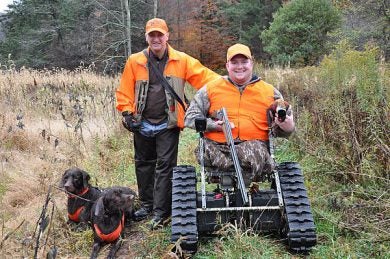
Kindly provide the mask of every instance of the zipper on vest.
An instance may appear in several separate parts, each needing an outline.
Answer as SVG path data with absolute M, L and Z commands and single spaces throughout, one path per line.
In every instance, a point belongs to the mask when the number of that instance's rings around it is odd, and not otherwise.
M 237 113 L 238 111 L 237 130 L 237 138 L 240 139 L 240 114 L 241 116 L 240 111 L 242 95 L 243 91 L 245 91 L 245 88 L 242 92 L 238 89 L 237 89 L 239 92 L 240 93 L 239 98 L 239 105 L 238 109 Z

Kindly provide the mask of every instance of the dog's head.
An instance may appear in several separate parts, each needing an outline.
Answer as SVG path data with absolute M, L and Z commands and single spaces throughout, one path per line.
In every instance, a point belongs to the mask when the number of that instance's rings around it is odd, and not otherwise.
M 135 197 L 135 193 L 130 189 L 125 187 L 113 187 L 104 191 L 102 195 L 101 199 L 98 200 L 95 212 L 96 215 L 100 213 L 102 211 L 109 211 L 113 212 L 119 210 L 125 211 L 132 207 L 134 202 Z
M 78 194 L 84 190 L 85 188 L 89 187 L 89 183 L 90 177 L 88 173 L 78 168 L 72 168 L 67 170 L 66 170 L 63 175 L 61 180 L 60 185 L 61 188 L 65 188 L 66 191 L 74 194 Z

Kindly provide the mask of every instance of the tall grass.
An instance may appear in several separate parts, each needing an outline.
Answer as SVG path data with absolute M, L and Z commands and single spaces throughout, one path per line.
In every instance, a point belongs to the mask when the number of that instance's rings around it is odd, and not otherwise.
M 1 231 L 2 241 L 1 252 L 4 257 L 23 256 L 32 257 L 34 245 L 34 232 L 49 186 L 53 186 L 52 197 L 49 207 L 54 206 L 54 215 L 51 233 L 46 250 L 54 244 L 63 248 L 59 250 L 59 257 L 89 255 L 92 233 L 72 233 L 66 223 L 66 196 L 53 187 L 57 187 L 63 172 L 71 166 L 78 166 L 89 172 L 92 178 L 91 183 L 102 188 L 117 185 L 135 186 L 132 156 L 131 135 L 120 127 L 120 119 L 115 109 L 115 90 L 119 81 L 117 77 L 107 77 L 101 76 L 86 68 L 69 71 L 60 69 L 54 70 L 32 70 L 24 68 L 18 71 L 10 68 L 0 71 L 0 107 L 2 111 L 0 118 L 0 198 L 1 202 L 0 215 L 3 225 Z
M 388 65 L 382 61 L 375 47 L 362 52 L 355 51 L 342 44 L 335 52 L 324 59 L 318 67 L 308 67 L 300 70 L 285 68 L 264 69 L 259 66 L 255 69 L 266 81 L 278 87 L 293 107 L 298 131 L 287 141 L 278 141 L 277 161 L 298 160 L 303 168 L 317 226 L 319 240 L 310 257 L 315 258 L 351 257 L 355 258 L 384 257 L 388 256 L 390 196 L 387 189 L 390 182 L 389 177 L 389 78 Z M 3 257 L 32 257 L 34 250 L 34 232 L 48 188 L 58 184 L 64 170 L 71 166 L 80 166 L 92 175 L 92 184 L 102 187 L 117 185 L 136 187 L 131 134 L 124 130 L 115 107 L 114 91 L 119 81 L 119 77 L 105 77 L 97 74 L 91 69 L 79 69 L 75 71 L 22 69 L 18 71 L 11 68 L 0 71 L 0 163 L 0 217 L 2 221 L 0 250 Z M 257 235 L 228 225 L 217 238 L 201 239 L 198 253 L 194 258 L 289 258 L 293 257 L 277 237 Z M 41 258 L 50 247 L 57 246 L 59 258 L 77 258 L 88 257 L 92 243 L 92 231 L 72 232 L 66 222 L 66 195 L 54 189 L 49 209 L 55 208 L 47 245 L 38 252 Z M 133 226 L 131 239 L 124 245 L 132 257 L 154 258 L 163 256 L 169 249 L 170 227 L 151 233 L 142 224 Z M 179 149 L 179 164 L 197 164 L 193 154 L 197 141 L 197 133 L 186 128 L 182 133 Z
M 378 59 L 378 49 L 369 49 L 364 52 L 353 51 L 341 45 L 334 54 L 325 58 L 320 67 L 317 101 L 322 100 L 308 111 L 313 113 L 314 109 L 319 109 L 323 114 L 315 114 L 312 118 L 313 122 L 317 122 L 323 133 L 320 139 L 314 137 L 314 141 L 322 141 L 331 147 L 337 155 L 334 160 L 340 165 L 340 169 L 345 171 L 344 178 L 354 181 L 364 182 L 373 178 L 371 177 L 390 179 L 390 150 L 389 146 L 390 140 L 389 100 L 390 100 L 389 83 L 384 74 L 386 64 L 379 64 Z M 315 136 L 315 131 L 307 134 Z
M 342 180 L 362 183 L 369 181 L 383 182 L 383 178 L 389 180 L 390 174 L 390 108 L 389 103 L 390 97 L 388 64 L 383 62 L 377 48 L 369 48 L 363 52 L 350 49 L 346 44 L 341 43 L 337 49 L 330 55 L 324 58 L 319 67 L 311 67 L 288 73 L 289 69 L 275 75 L 274 71 L 268 72 L 271 77 L 290 100 L 293 104 L 298 128 L 296 144 L 301 148 L 302 153 L 308 152 L 337 167 L 340 172 L 338 176 Z M 283 79 L 278 78 L 282 75 Z
M 293 106 L 297 128 L 296 133 L 278 151 L 278 158 L 282 160 L 296 160 L 300 162 L 306 177 L 306 183 L 311 199 L 319 236 L 319 243 L 312 254 L 314 257 L 329 258 L 351 256 L 380 258 L 389 256 L 390 202 L 390 195 L 387 190 L 390 183 L 390 131 L 390 106 L 390 83 L 389 64 L 384 62 L 376 48 L 369 47 L 364 51 L 355 51 L 342 42 L 333 53 L 325 58 L 318 67 L 307 67 L 299 70 L 285 69 L 275 69 L 267 70 L 257 68 L 267 81 L 277 86 Z M 340 241 L 348 245 L 339 245 Z

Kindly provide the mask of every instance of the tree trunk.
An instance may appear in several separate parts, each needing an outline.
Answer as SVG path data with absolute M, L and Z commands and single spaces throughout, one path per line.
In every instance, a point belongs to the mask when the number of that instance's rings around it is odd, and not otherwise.
M 153 13 L 153 17 L 156 18 L 157 17 L 158 5 L 158 0 L 154 0 L 154 4 L 153 7 L 154 5 Z
M 181 19 L 180 15 L 181 13 L 181 9 L 180 0 L 177 0 L 177 46 L 180 50 L 181 46 L 181 30 L 180 26 L 181 20 L 179 19 Z
M 131 13 L 129 5 L 129 0 L 123 0 L 124 4 L 124 6 L 126 14 L 126 22 L 125 26 L 126 32 L 128 55 L 128 56 L 131 55 L 132 52 L 131 47 Z

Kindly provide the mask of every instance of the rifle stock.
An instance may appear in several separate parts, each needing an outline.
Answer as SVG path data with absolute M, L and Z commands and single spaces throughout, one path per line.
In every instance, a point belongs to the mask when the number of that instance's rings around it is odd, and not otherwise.
M 232 156 L 233 162 L 235 168 L 238 185 L 242 198 L 243 202 L 245 205 L 249 203 L 249 200 L 246 191 L 246 189 L 242 174 L 242 171 L 234 144 L 234 140 L 232 134 L 230 122 L 229 122 L 226 110 L 223 106 L 218 112 L 219 118 L 223 121 L 222 128 L 223 131 Z

